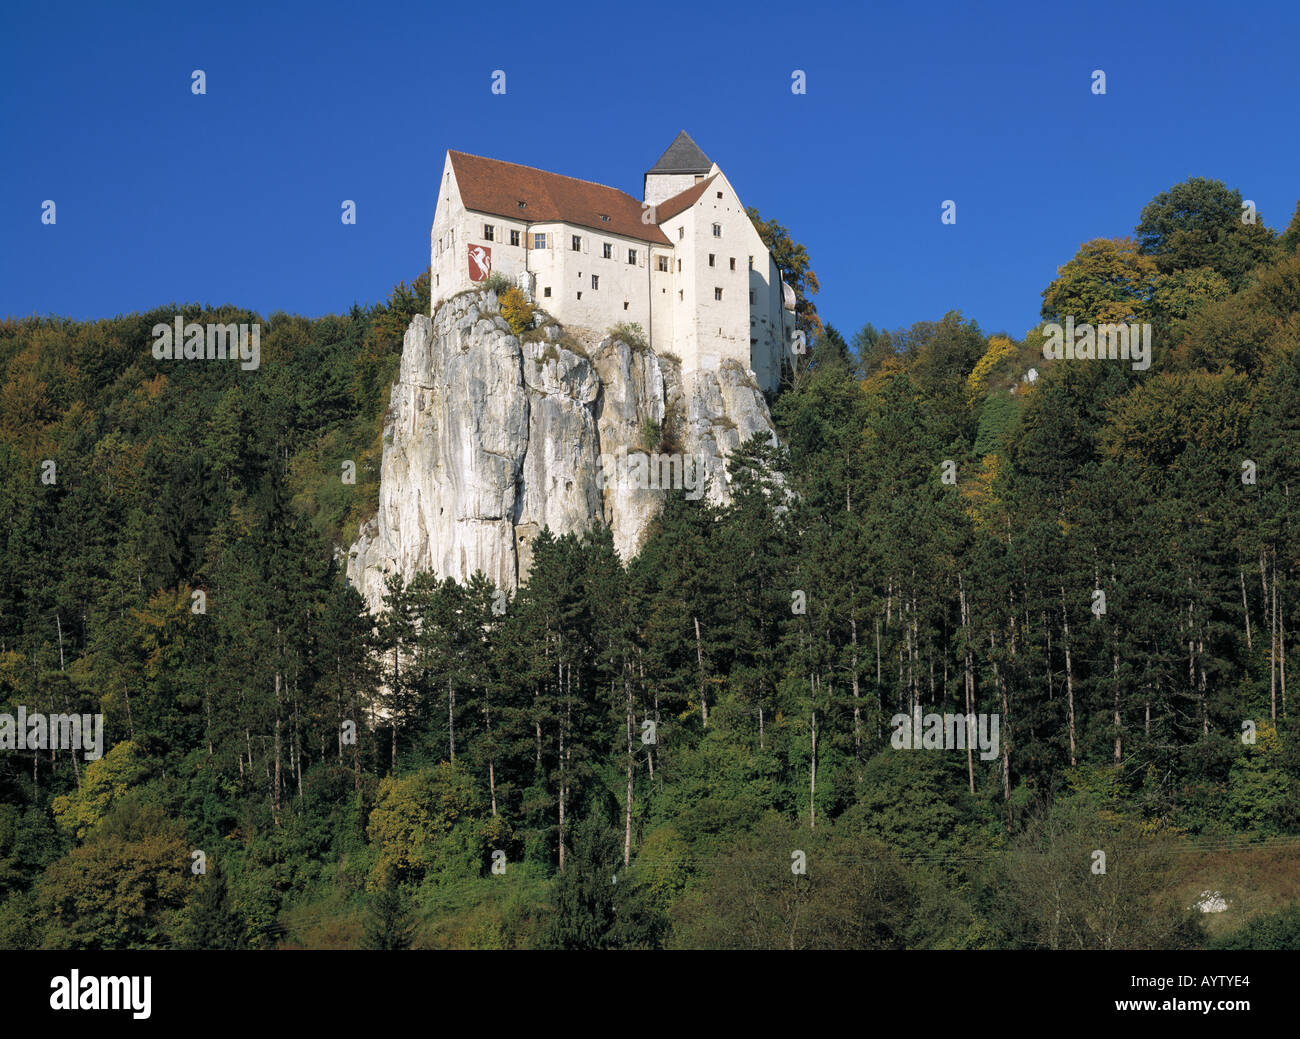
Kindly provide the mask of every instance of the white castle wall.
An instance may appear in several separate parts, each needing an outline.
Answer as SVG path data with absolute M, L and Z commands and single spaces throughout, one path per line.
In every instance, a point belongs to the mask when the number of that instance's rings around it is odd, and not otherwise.
M 715 164 L 711 183 L 694 205 L 659 225 L 671 244 L 667 247 L 563 222 L 532 223 L 464 209 L 450 155 L 445 158 L 431 237 L 432 306 L 476 285 L 470 280 L 467 251 L 470 244 L 490 247 L 493 271 L 522 282 L 533 291 L 534 301 L 564 324 L 601 333 L 622 322 L 640 324 L 655 352 L 677 355 L 685 371 L 716 370 L 725 359 L 751 370 L 762 389 L 775 389 L 792 322 L 783 308 L 780 275 L 733 187 Z M 697 183 L 695 175 L 653 175 L 646 178 L 647 201 L 657 202 Z M 544 249 L 533 248 L 536 234 L 546 235 Z M 668 271 L 658 270 L 660 256 L 666 258 Z M 511 230 L 518 233 L 519 245 L 511 245 Z M 485 225 L 493 227 L 492 239 L 486 238 Z

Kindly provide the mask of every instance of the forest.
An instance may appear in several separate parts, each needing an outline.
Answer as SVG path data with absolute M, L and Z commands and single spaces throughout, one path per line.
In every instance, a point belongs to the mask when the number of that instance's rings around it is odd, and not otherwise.
M 1300 205 L 1285 232 L 1273 231 L 1223 182 L 1192 177 L 1136 207 L 1134 229 L 1084 243 L 1042 291 L 1041 324 L 1021 335 L 987 332 L 957 311 L 901 328 L 840 332 L 817 317 L 811 260 L 779 223 L 754 221 L 795 284 L 809 344 L 769 401 L 780 444 L 755 438 L 730 457 L 731 504 L 671 494 L 639 555 L 620 561 L 608 530 L 538 538 L 527 583 L 510 595 L 486 581 L 393 580 L 377 617 L 341 576 L 347 548 L 376 507 L 385 414 L 407 324 L 430 304 L 427 272 L 379 303 L 316 319 L 189 304 L 94 321 L 25 317 L 0 322 L 0 713 L 103 714 L 103 755 L 0 747 L 0 947 L 9 949 L 270 948 L 1236 949 L 1300 947 L 1300 712 L 1290 712 L 1300 592 L 1300 384 Z M 259 368 L 155 360 L 150 330 L 179 316 L 195 322 L 262 323 Z M 1151 324 L 1152 365 L 1044 359 L 1045 326 L 1065 321 Z M 920 711 L 999 718 L 997 753 L 895 745 L 897 718 Z M 1228 906 L 1212 914 L 1196 905 L 1211 892 Z

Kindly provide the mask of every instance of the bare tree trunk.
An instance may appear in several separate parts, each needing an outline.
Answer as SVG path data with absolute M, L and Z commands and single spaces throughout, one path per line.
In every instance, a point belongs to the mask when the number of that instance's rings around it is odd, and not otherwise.
M 860 698 L 858 667 L 859 663 L 858 644 L 856 625 L 856 618 L 850 615 L 852 654 L 851 663 L 852 675 L 853 717 L 853 728 L 855 748 L 855 758 L 857 762 L 856 781 L 861 782 L 861 773 L 860 769 L 862 752 L 862 747 L 859 696 Z
M 810 676 L 811 698 L 811 757 L 810 780 L 810 829 L 815 829 L 815 798 L 817 759 L 816 733 L 816 698 L 817 676 Z
M 967 717 L 973 713 L 974 685 L 973 664 L 970 641 L 968 605 L 964 593 L 964 586 L 961 573 L 959 576 L 959 589 L 961 620 L 965 634 L 965 674 L 964 678 L 965 698 L 965 708 Z M 973 795 L 975 791 L 973 768 L 973 749 L 969 737 L 966 741 L 969 791 Z
M 628 669 L 629 665 L 624 663 L 624 675 L 626 718 L 627 757 L 626 762 L 626 798 L 624 848 L 623 860 L 626 867 L 630 862 L 634 788 L 634 767 L 635 761 L 634 738 L 635 718 L 631 679 Z
M 697 662 L 699 670 L 699 685 L 703 723 L 703 727 L 707 729 L 708 721 L 708 711 L 704 667 L 702 656 L 702 646 L 700 628 L 698 617 L 693 617 L 697 655 Z
M 275 742 L 273 795 L 274 819 L 277 829 L 280 824 L 281 790 L 281 705 L 282 675 L 278 665 L 275 675 L 275 719 L 274 732 Z M 277 627 L 277 644 L 279 640 L 279 631 Z
M 1068 716 L 1068 725 L 1071 767 L 1077 766 L 1077 753 L 1072 665 L 1070 642 L 1070 631 L 1068 621 L 1068 615 L 1065 604 L 1065 595 L 1063 585 L 1060 589 L 1064 630 L 1064 650 L 1066 665 Z
M 1244 574 L 1244 567 L 1239 565 L 1239 574 L 1242 596 L 1243 610 L 1243 614 L 1245 625 L 1245 633 L 1248 651 L 1252 649 L 1252 641 L 1249 611 Z

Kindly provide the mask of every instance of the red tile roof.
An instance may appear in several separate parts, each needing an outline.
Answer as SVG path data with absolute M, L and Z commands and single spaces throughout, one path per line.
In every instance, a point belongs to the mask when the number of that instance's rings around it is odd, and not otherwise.
M 463 205 L 469 210 L 530 222 L 560 221 L 657 244 L 670 245 L 669 240 L 657 226 L 641 222 L 642 203 L 626 193 L 613 188 L 524 166 L 449 150 Z M 520 200 L 527 204 L 520 209 Z

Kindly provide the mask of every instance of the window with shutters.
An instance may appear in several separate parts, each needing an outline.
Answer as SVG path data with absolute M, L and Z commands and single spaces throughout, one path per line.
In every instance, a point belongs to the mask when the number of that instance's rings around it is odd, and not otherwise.
M 510 246 L 520 246 L 520 231 L 511 229 L 509 233 L 510 235 Z
M 660 272 L 669 272 L 669 261 L 667 256 L 659 256 L 657 259 L 657 270 Z
M 533 248 L 539 250 L 545 250 L 547 247 L 547 235 L 544 233 L 534 233 L 533 238 Z

